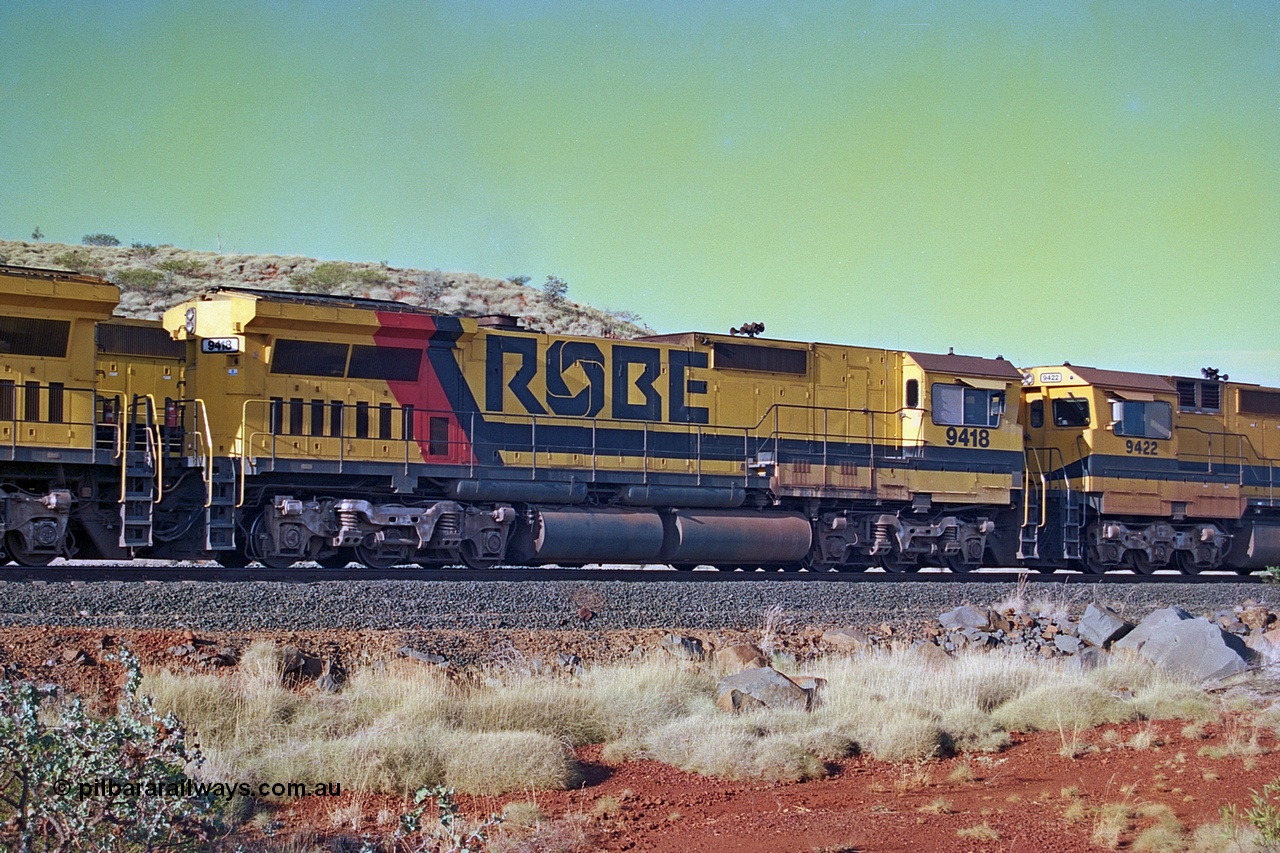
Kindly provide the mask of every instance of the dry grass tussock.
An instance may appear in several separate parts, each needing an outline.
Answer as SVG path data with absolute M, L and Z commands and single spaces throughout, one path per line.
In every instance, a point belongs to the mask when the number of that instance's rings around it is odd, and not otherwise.
M 917 762 L 934 756 L 1001 749 L 1012 730 L 1076 731 L 1097 725 L 1185 711 L 1207 714 L 1212 700 L 1152 668 L 1128 662 L 1082 674 L 1056 661 L 1033 660 L 1006 652 L 974 653 L 939 662 L 907 650 L 815 660 L 800 673 L 828 679 L 822 703 L 812 711 L 760 710 L 731 717 L 715 707 L 716 677 L 710 670 L 686 669 L 664 658 L 620 666 L 591 667 L 581 677 L 496 675 L 484 684 L 463 684 L 407 660 L 354 671 L 341 693 L 296 692 L 280 685 L 280 651 L 262 642 L 249 648 L 236 672 L 228 677 L 152 672 L 142 684 L 162 711 L 173 711 L 196 731 L 209 761 L 205 773 L 218 778 L 335 780 L 360 790 L 408 793 L 422 786 L 443 784 L 476 794 L 567 787 L 577 781 L 572 746 L 603 743 L 606 761 L 651 758 L 693 772 L 733 779 L 794 780 L 823 776 L 829 762 L 860 752 L 896 762 Z

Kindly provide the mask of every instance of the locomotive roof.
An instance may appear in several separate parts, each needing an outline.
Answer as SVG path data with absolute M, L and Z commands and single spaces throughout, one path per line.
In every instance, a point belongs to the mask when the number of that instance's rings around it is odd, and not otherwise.
M 974 356 L 912 352 L 906 352 L 923 369 L 930 372 L 942 372 L 963 375 L 984 376 L 1021 381 L 1022 373 L 1003 357 L 989 358 Z
M 363 297 L 310 294 L 234 286 L 219 286 L 205 291 L 205 296 L 221 293 L 241 294 L 274 301 L 327 306 L 353 308 L 391 312 L 440 315 L 439 311 L 392 300 L 386 300 Z
M 50 280 L 58 280 L 75 281 L 88 284 L 116 286 L 100 277 L 64 270 L 28 267 L 5 264 L 0 264 L 0 273 L 9 275 Z
M 1101 369 L 1064 363 L 1062 366 L 1067 368 L 1086 383 L 1112 389 L 1137 391 L 1150 393 L 1171 394 L 1176 391 L 1167 379 L 1156 375 Z

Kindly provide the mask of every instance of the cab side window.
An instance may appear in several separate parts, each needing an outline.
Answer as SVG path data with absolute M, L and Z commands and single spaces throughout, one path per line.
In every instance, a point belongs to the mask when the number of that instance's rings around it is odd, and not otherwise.
M 1111 404 L 1115 435 L 1163 439 L 1169 439 L 1172 435 L 1172 405 L 1166 402 L 1149 402 L 1124 401 Z
M 1053 422 L 1056 427 L 1087 427 L 1090 423 L 1090 408 L 1088 400 L 1077 398 L 1053 399 Z
M 1004 408 L 1004 392 L 973 388 L 964 386 L 936 383 L 931 386 L 932 402 L 932 420 L 935 425 L 945 425 L 987 427 L 997 427 Z
M 1030 403 L 1030 426 L 1033 428 L 1041 428 L 1044 424 L 1044 400 L 1035 400 Z

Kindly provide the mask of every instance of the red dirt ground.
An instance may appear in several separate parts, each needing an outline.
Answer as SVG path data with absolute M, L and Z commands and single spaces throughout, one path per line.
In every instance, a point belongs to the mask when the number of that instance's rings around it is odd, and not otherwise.
M 1091 844 L 1098 806 L 1123 803 L 1132 811 L 1118 842 L 1123 850 L 1159 818 L 1140 814 L 1150 803 L 1166 805 L 1188 832 L 1217 820 L 1224 804 L 1249 805 L 1249 792 L 1280 776 L 1277 737 L 1270 727 L 1254 728 L 1250 713 L 1241 711 L 1184 736 L 1185 721 L 1143 722 L 1098 728 L 1079 735 L 1085 750 L 1074 759 L 1062 756 L 1064 736 L 1047 732 L 1015 735 L 1012 745 L 997 754 L 953 758 L 903 766 L 858 756 L 833 764 L 826 779 L 801 783 L 773 784 L 731 782 L 692 775 L 655 762 L 605 763 L 598 745 L 578 750 L 584 784 L 573 791 L 537 792 L 494 798 L 458 797 L 463 814 L 478 819 L 513 802 L 535 802 L 549 820 L 580 814 L 590 841 L 584 849 L 681 853 L 764 853 L 768 851 L 1032 851 L 1042 853 L 1114 849 Z M 147 665 L 174 664 L 164 649 L 184 641 L 183 633 L 48 628 L 0 629 L 0 663 L 10 675 L 62 683 L 105 708 L 115 701 L 120 673 L 117 665 L 100 661 L 106 651 L 126 642 Z M 365 833 L 384 835 L 393 827 L 376 823 L 379 811 L 396 815 L 409 807 L 397 798 L 347 794 L 339 799 L 306 799 L 280 807 L 276 816 L 284 825 L 270 845 L 295 833 L 322 841 Z M 321 635 L 257 634 L 315 650 L 324 642 L 362 650 L 370 656 L 388 655 L 403 639 L 394 633 L 328 633 Z M 541 648 L 564 649 L 565 637 L 530 635 L 504 638 L 525 655 Z M 1215 758 L 1201 753 L 1204 748 L 1244 744 L 1255 738 L 1254 754 Z M 243 645 L 251 635 L 209 637 L 217 644 Z M 1123 745 L 1143 731 L 1155 745 L 1142 749 Z M 634 636 L 611 639 L 603 645 L 621 649 L 643 638 Z M 236 836 L 253 845 L 262 836 L 248 826 Z M 84 651 L 95 663 L 77 664 L 68 649 Z M 517 838 L 520 832 L 504 826 L 503 832 Z M 974 827 L 991 830 L 975 837 Z

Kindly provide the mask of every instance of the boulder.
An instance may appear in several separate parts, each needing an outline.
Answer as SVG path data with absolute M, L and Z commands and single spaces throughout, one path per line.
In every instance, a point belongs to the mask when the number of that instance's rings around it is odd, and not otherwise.
M 807 693 L 807 702 L 806 707 L 811 710 L 821 704 L 827 683 L 826 679 L 814 676 L 798 676 L 790 679 L 799 687 Z
M 1267 631 L 1250 635 L 1245 641 L 1247 646 L 1259 655 L 1266 663 L 1273 663 L 1280 662 L 1280 628 L 1274 628 Z
M 1261 632 L 1271 625 L 1275 620 L 1275 616 L 1266 608 L 1258 605 L 1242 609 L 1238 620 L 1248 627 L 1251 632 Z
M 1109 655 L 1097 648 L 1087 645 L 1082 645 L 1079 652 L 1067 658 L 1067 667 L 1086 672 L 1090 671 L 1107 664 Z
M 681 660 L 700 661 L 704 659 L 705 655 L 701 641 L 695 638 L 685 637 L 672 633 L 667 633 L 660 642 L 660 647 L 669 654 Z
M 766 707 L 763 702 L 735 688 L 730 688 L 717 696 L 716 704 L 719 709 L 731 714 L 735 714 Z
M 444 667 L 448 666 L 448 660 L 445 656 L 433 653 L 426 653 L 418 651 L 406 646 L 397 649 L 396 653 L 404 657 L 434 666 L 439 666 Z
M 786 676 L 769 667 L 761 667 L 745 670 L 722 678 L 718 685 L 717 704 L 721 707 L 738 701 L 737 710 L 743 708 L 742 700 L 734 700 L 731 696 L 727 699 L 725 695 L 736 691 L 768 708 L 784 708 L 805 709 L 809 707 L 811 694 Z
M 1134 627 L 1109 608 L 1091 603 L 1087 608 L 1078 625 L 1077 634 L 1082 641 L 1097 648 L 1108 648 L 1110 644 L 1132 631 Z
M 290 676 L 300 679 L 314 680 L 319 677 L 323 669 L 323 661 L 319 658 L 305 653 L 293 646 L 285 646 L 282 650 L 282 673 L 286 676 Z
M 346 675 L 342 666 L 333 660 L 327 660 L 324 664 L 323 671 L 316 681 L 316 686 L 321 692 L 330 693 L 337 693 L 345 681 Z
M 1113 642 L 1113 649 L 1125 649 L 1133 651 L 1140 651 L 1143 645 L 1151 638 L 1167 626 L 1180 621 L 1187 621 L 1193 618 L 1190 614 L 1178 608 L 1169 607 L 1153 611 L 1140 621 L 1136 627 L 1119 640 Z
M 1058 651 L 1067 654 L 1075 654 L 1079 652 L 1083 644 L 1079 638 L 1071 636 L 1067 634 L 1059 634 L 1054 637 L 1053 642 Z
M 1171 672 L 1200 681 L 1218 680 L 1246 670 L 1250 652 L 1240 637 L 1226 632 L 1204 617 L 1166 621 L 1147 632 L 1147 636 L 1136 647 L 1124 646 Z M 1129 636 L 1116 643 L 1113 648 L 1119 649 L 1145 625 L 1145 619 Z
M 759 648 L 751 644 L 741 643 L 717 649 L 714 653 L 713 661 L 724 670 L 730 672 L 737 672 L 745 669 L 766 667 L 769 663 Z
M 969 605 L 962 605 L 937 617 L 943 628 L 950 633 L 966 628 L 970 628 L 985 632 L 991 630 L 990 614 L 985 610 Z
M 825 631 L 820 637 L 823 642 L 841 651 L 852 652 L 865 651 L 871 647 L 871 638 L 866 632 L 853 628 L 836 628 Z

